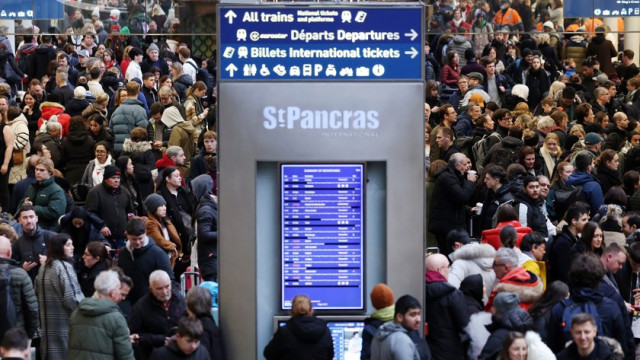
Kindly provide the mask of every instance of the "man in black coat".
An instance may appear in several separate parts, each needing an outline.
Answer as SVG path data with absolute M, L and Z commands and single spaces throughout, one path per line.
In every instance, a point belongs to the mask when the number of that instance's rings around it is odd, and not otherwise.
M 427 257 L 425 262 L 426 274 L 426 293 L 424 310 L 425 314 L 425 322 L 429 324 L 429 332 L 426 338 L 434 360 L 465 359 L 465 352 L 460 337 L 469 320 L 466 315 L 465 308 L 465 299 L 463 293 L 448 283 L 449 261 L 446 256 L 439 254 L 434 254 Z
M 617 152 L 621 150 L 623 146 L 626 142 L 628 136 L 627 129 L 629 125 L 629 120 L 627 114 L 622 112 L 618 112 L 614 114 L 613 119 L 614 126 L 615 125 L 606 138 L 602 146 L 603 150 L 607 149 L 611 149 Z
M 446 168 L 436 176 L 436 181 L 431 204 L 429 224 L 429 228 L 432 233 L 436 235 L 441 253 L 448 255 L 451 251 L 446 242 L 446 238 L 449 231 L 460 228 L 465 228 L 466 212 L 465 206 L 474 192 L 477 174 L 473 173 L 468 173 L 465 164 L 468 160 L 467 156 L 461 153 L 457 153 L 452 155 Z
M 88 193 L 85 208 L 86 210 L 95 214 L 99 218 L 103 220 L 102 224 L 98 225 L 103 236 L 109 240 L 112 248 L 119 249 L 123 247 L 125 242 L 125 229 L 128 220 L 134 213 L 133 199 L 130 193 L 121 187 L 121 173 L 118 167 L 109 164 L 105 169 L 102 183 L 93 187 Z
M 548 271 L 547 284 L 557 280 L 567 283 L 569 270 L 571 264 L 570 260 L 572 247 L 577 243 L 577 239 L 584 226 L 589 220 L 589 212 L 586 208 L 576 205 L 569 208 L 566 213 L 564 219 L 568 224 L 563 227 L 562 232 L 558 235 L 547 245 L 548 263 Z
M 133 304 L 149 292 L 149 278 L 151 274 L 157 270 L 164 270 L 170 278 L 173 278 L 173 273 L 168 257 L 165 252 L 152 241 L 148 237 L 145 232 L 145 221 L 138 218 L 131 219 L 126 227 L 126 232 L 127 242 L 118 259 L 118 266 L 123 269 L 123 272 L 133 280 L 134 286 L 129 293 L 128 300 Z
M 523 191 L 516 194 L 516 204 L 514 206 L 518 214 L 519 220 L 522 226 L 530 227 L 534 231 L 540 233 L 543 237 L 547 238 L 550 236 L 547 225 L 548 221 L 547 216 L 543 213 L 542 208 L 544 201 L 540 196 L 540 187 L 538 179 L 532 175 L 527 175 L 523 180 Z
M 18 262 L 18 265 L 28 273 L 33 283 L 40 267 L 40 256 L 44 256 L 46 251 L 46 241 L 57 233 L 52 231 L 43 229 L 38 226 L 38 218 L 36 214 L 35 209 L 32 205 L 23 205 L 17 212 L 16 217 L 23 230 L 23 234 L 12 245 L 12 259 Z
M 129 327 L 137 359 L 148 359 L 154 348 L 162 347 L 171 339 L 167 336 L 171 329 L 178 325 L 178 321 L 186 315 L 186 305 L 184 297 L 177 290 L 172 288 L 170 274 L 162 270 L 155 270 L 148 277 L 148 287 L 150 292 L 143 296 L 134 306 L 128 320 Z M 146 285 L 136 282 L 133 290 Z M 166 260 L 167 255 L 163 254 Z

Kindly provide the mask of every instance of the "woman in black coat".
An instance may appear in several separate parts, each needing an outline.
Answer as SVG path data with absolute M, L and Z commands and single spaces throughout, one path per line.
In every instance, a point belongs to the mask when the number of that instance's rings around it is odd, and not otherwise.
M 526 76 L 526 84 L 529 89 L 529 94 L 527 103 L 529 104 L 530 108 L 535 108 L 541 101 L 545 93 L 549 90 L 551 83 L 548 75 L 542 66 L 541 57 L 535 56 L 532 61 L 531 66 L 527 71 Z
M 95 293 L 94 282 L 97 276 L 103 271 L 108 270 L 111 266 L 111 258 L 104 243 L 96 241 L 88 243 L 82 256 L 82 260 L 78 267 L 77 274 L 79 283 L 84 296 L 88 298 L 92 296 Z
M 600 182 L 602 189 L 602 193 L 606 194 L 611 187 L 623 185 L 618 173 L 619 159 L 618 154 L 614 150 L 608 149 L 602 152 L 595 162 L 596 164 L 596 179 Z
M 334 355 L 333 341 L 330 331 L 326 325 L 325 321 L 314 316 L 311 301 L 306 295 L 298 295 L 292 300 L 291 313 L 292 317 L 286 322 L 286 325 L 278 328 L 272 339 L 262 353 L 267 360 L 296 359 L 307 359 L 328 360 L 333 359 Z
M 80 182 L 88 162 L 92 160 L 94 156 L 94 141 L 89 132 L 87 122 L 80 116 L 75 116 L 71 118 L 69 126 L 69 133 L 62 142 L 62 160 L 65 177 L 71 186 Z
M 555 281 L 549 285 L 540 299 L 532 305 L 528 312 L 533 319 L 534 323 L 534 330 L 540 334 L 542 340 L 546 343 L 547 339 L 547 329 L 552 307 L 556 304 L 567 298 L 569 295 L 569 287 L 563 281 Z
M 186 301 L 187 313 L 189 317 L 199 319 L 203 327 L 203 334 L 200 340 L 200 344 L 207 349 L 212 359 L 223 359 L 223 353 L 219 330 L 211 314 L 212 302 L 212 297 L 210 291 L 202 287 L 197 286 L 192 288 L 187 292 Z
M 465 301 L 465 312 L 468 319 L 474 314 L 482 311 L 484 307 L 483 299 L 484 293 L 484 285 L 482 276 L 478 274 L 466 276 L 460 285 L 460 289 L 464 295 Z

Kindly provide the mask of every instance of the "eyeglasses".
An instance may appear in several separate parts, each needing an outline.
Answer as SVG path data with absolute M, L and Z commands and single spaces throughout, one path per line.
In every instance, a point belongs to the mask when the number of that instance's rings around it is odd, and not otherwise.
M 106 154 L 107 152 L 103 150 L 96 150 L 95 153 L 98 154 Z

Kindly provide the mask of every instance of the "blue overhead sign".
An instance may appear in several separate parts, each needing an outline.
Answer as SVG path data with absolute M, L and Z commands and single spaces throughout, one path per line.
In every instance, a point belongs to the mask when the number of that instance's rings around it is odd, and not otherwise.
M 64 17 L 63 8 L 63 4 L 57 0 L 39 0 L 35 1 L 27 0 L 0 0 L 0 20 L 9 19 L 58 19 Z
M 565 0 L 564 5 L 564 17 L 610 17 L 633 16 L 640 16 L 640 0 Z
M 285 7 L 262 7 L 219 7 L 220 80 L 227 80 L 422 80 L 422 7 L 303 7 L 299 6 Z

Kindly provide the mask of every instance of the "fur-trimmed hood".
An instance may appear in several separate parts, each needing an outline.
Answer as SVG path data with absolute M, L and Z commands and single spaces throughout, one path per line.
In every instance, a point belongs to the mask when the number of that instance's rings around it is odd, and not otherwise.
M 45 101 L 40 104 L 40 109 L 43 113 L 44 112 L 43 108 L 59 108 L 63 111 L 59 111 L 62 112 L 66 109 L 65 108 L 62 104 L 54 102 Z
M 494 259 L 496 250 L 490 244 L 482 244 L 472 243 L 463 246 L 459 249 L 452 253 L 450 257 L 452 261 L 459 260 L 466 260 L 473 261 L 481 268 L 486 271 L 492 270 L 492 266 Z
M 501 279 L 494 292 L 497 293 L 506 292 L 510 292 L 518 294 L 520 299 L 521 304 L 526 303 L 530 304 L 538 300 L 542 295 L 544 291 L 544 285 L 536 275 L 520 267 L 513 270 L 507 274 Z
M 126 138 L 124 141 L 123 146 L 123 151 L 126 152 L 130 153 L 139 152 L 144 152 L 152 149 L 152 146 L 150 141 L 133 142 L 130 138 Z

